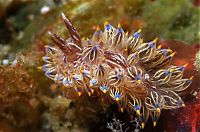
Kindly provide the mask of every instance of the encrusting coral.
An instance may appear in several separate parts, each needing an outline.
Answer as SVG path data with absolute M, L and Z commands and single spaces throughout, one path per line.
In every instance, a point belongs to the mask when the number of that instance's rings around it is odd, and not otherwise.
M 135 113 L 139 120 L 143 129 L 148 119 L 151 115 L 154 127 L 163 109 L 176 109 L 185 106 L 185 105 L 179 94 L 186 89 L 192 83 L 192 77 L 188 79 L 183 77 L 184 68 L 188 65 L 178 66 L 171 65 L 171 60 L 176 53 L 169 49 L 162 49 L 161 46 L 157 46 L 157 38 L 150 42 L 143 42 L 141 35 L 141 29 L 131 35 L 123 30 L 120 24 L 115 28 L 107 22 L 104 23 L 104 31 L 101 31 L 99 26 L 97 26 L 96 30 L 90 39 L 81 39 L 81 38 L 69 19 L 62 12 L 61 14 L 66 27 L 71 37 L 66 40 L 51 32 L 49 32 L 52 41 L 54 45 L 52 46 L 46 45 L 46 54 L 43 58 L 46 64 L 41 67 L 45 73 L 46 76 L 54 81 L 56 85 L 54 85 L 53 90 L 63 93 L 66 97 L 70 94 L 80 96 L 86 93 L 90 96 L 97 93 L 101 93 L 104 96 L 109 96 L 112 100 L 116 101 L 119 107 L 119 110 L 123 111 L 124 109 L 128 110 L 131 114 Z
M 36 74 L 32 74 L 37 72 L 36 68 L 31 67 L 32 63 L 34 63 L 34 59 L 32 57 L 32 62 L 29 61 L 30 57 L 25 57 L 23 53 L 18 53 L 16 59 L 11 63 L 13 64 L 5 65 L 1 65 L 0 68 L 0 101 L 1 111 L 0 118 L 4 118 L 5 122 L 9 121 L 13 126 L 18 127 L 26 127 L 31 124 L 33 126 L 37 125 L 38 116 L 36 111 L 31 104 L 31 99 L 32 99 L 36 96 L 38 85 L 39 87 L 39 83 L 35 78 Z M 25 55 L 29 55 L 31 54 L 27 54 Z

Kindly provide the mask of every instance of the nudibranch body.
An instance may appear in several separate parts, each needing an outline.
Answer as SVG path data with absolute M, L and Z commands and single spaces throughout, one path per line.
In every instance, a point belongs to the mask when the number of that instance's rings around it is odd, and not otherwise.
M 81 39 L 81 38 L 69 19 L 62 13 L 61 14 L 66 27 L 71 37 L 69 39 L 65 40 L 53 33 L 49 33 L 54 46 L 46 46 L 46 55 L 42 58 L 46 63 L 42 68 L 46 76 L 54 81 L 58 85 L 62 85 L 64 88 L 63 93 L 70 89 L 74 89 L 78 96 L 80 96 L 84 93 L 86 93 L 90 96 L 96 92 L 101 92 L 112 99 L 117 102 L 120 110 L 126 109 L 131 113 L 135 113 L 138 118 L 143 128 L 150 115 L 152 119 L 154 127 L 163 109 L 173 109 L 183 107 L 184 103 L 180 96 L 181 92 L 186 89 L 192 83 L 192 78 L 183 78 L 183 73 L 187 64 L 180 66 L 171 65 L 171 60 L 176 53 L 169 49 L 162 49 L 161 46 L 157 45 L 157 38 L 150 42 L 143 42 L 141 35 L 141 30 L 136 31 L 134 34 L 130 35 L 123 30 L 120 23 L 116 29 L 106 21 L 104 25 L 104 31 L 101 31 L 98 25 L 91 39 Z

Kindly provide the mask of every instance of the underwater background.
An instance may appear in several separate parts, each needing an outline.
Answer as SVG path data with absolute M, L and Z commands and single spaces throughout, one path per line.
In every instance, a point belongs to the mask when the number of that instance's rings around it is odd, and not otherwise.
M 196 132 L 200 131 L 200 31 L 200 0 L 0 0 L 0 132 L 110 132 L 182 132 Z M 82 37 L 87 37 L 91 38 L 93 33 L 96 29 L 97 24 L 103 29 L 104 22 L 106 21 L 116 26 L 119 22 L 124 30 L 130 33 L 142 29 L 141 35 L 145 42 L 150 41 L 157 37 L 159 38 L 158 44 L 177 52 L 173 59 L 171 64 L 178 65 L 188 64 L 183 75 L 188 78 L 193 76 L 192 83 L 184 92 L 182 98 L 186 106 L 183 108 L 167 110 L 163 110 L 155 128 L 150 118 L 146 123 L 144 130 L 135 115 L 131 115 L 126 109 L 122 112 L 120 112 L 115 102 L 105 103 L 106 98 L 97 95 L 87 96 L 78 96 L 71 92 L 66 93 L 67 95 L 60 94 L 52 81 L 46 77 L 40 68 L 45 62 L 41 59 L 45 54 L 45 45 L 53 44 L 48 31 L 51 31 L 65 38 L 69 38 L 69 34 L 62 20 L 61 11 L 72 21 L 74 26 Z

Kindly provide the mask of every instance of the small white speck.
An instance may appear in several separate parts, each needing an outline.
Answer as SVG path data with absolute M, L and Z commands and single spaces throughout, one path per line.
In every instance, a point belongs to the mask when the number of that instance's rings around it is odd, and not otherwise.
M 22 39 L 24 35 L 24 32 L 22 31 L 21 30 L 16 38 L 18 40 Z
M 48 6 L 43 6 L 40 10 L 40 11 L 41 14 L 45 14 L 49 12 L 50 11 L 50 7 Z
M 145 74 L 144 78 L 147 80 L 149 79 L 149 74 Z
M 2 62 L 3 65 L 8 65 L 9 63 L 8 59 L 4 59 Z
M 13 64 L 15 66 L 17 63 L 17 59 L 16 59 L 12 62 L 12 66 Z

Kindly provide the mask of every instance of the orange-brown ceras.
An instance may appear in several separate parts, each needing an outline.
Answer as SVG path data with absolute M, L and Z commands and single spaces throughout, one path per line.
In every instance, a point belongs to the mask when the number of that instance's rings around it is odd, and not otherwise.
M 183 73 L 187 64 L 180 66 L 171 65 L 171 60 L 176 53 L 169 49 L 162 49 L 161 46 L 156 46 L 157 42 L 157 38 L 150 42 L 143 42 L 141 35 L 141 29 L 131 35 L 125 33 L 120 24 L 115 28 L 107 22 L 104 23 L 104 31 L 101 31 L 98 25 L 91 39 L 81 39 L 81 38 L 69 19 L 61 12 L 62 17 L 70 35 L 69 39 L 65 40 L 53 33 L 49 33 L 54 46 L 46 46 L 46 54 L 43 58 L 46 64 L 43 65 L 42 68 L 46 76 L 54 81 L 58 85 L 63 85 L 67 91 L 69 89 L 74 89 L 79 97 L 84 91 L 90 96 L 96 91 L 102 92 L 117 102 L 120 110 L 126 109 L 131 113 L 136 113 L 137 116 L 143 129 L 150 115 L 151 116 L 154 127 L 161 113 L 161 109 L 176 109 L 185 106 L 183 101 L 179 95 L 184 90 L 191 84 L 193 78 L 183 78 Z

